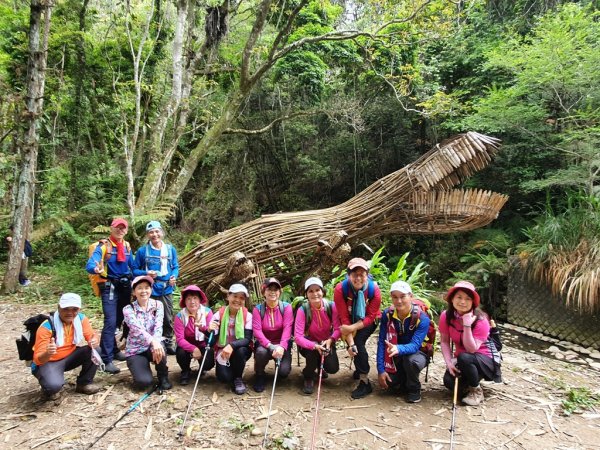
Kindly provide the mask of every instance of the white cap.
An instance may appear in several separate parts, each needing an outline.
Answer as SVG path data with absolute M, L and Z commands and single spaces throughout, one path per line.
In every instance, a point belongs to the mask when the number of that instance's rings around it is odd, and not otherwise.
M 308 290 L 311 285 L 316 285 L 323 289 L 323 284 L 320 278 L 316 277 L 311 277 L 306 280 L 304 288 L 305 292 Z
M 78 294 L 72 293 L 65 293 L 60 297 L 59 304 L 59 308 L 67 308 L 72 307 L 81 308 L 81 298 Z
M 394 291 L 398 291 L 404 294 L 412 294 L 412 290 L 409 284 L 404 281 L 396 281 L 391 285 L 390 289 L 390 293 Z
M 239 283 L 238 283 L 231 285 L 228 291 L 230 294 L 241 293 L 245 294 L 246 297 L 249 297 L 249 294 L 247 288 L 243 285 Z

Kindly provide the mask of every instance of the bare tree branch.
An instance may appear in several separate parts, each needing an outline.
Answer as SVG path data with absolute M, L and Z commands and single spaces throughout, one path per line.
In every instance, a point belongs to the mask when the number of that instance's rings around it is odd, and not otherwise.
M 251 130 L 247 129 L 231 128 L 227 128 L 224 132 L 224 134 L 235 134 L 254 135 L 261 134 L 268 131 L 280 122 L 291 119 L 296 117 L 309 116 L 315 115 L 321 113 L 327 114 L 327 112 L 320 110 L 316 110 L 312 111 L 302 111 L 281 116 L 275 119 L 270 123 L 264 127 L 257 129 Z

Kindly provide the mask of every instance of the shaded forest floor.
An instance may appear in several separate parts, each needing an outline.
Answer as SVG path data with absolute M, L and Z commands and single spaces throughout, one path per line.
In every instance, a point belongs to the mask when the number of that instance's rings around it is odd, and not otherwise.
M 588 409 L 566 416 L 561 405 L 571 389 L 584 387 L 595 393 L 600 393 L 600 372 L 518 349 L 519 343 L 515 337 L 506 339 L 503 366 L 504 384 L 485 384 L 486 402 L 479 408 L 460 406 L 456 415 L 455 448 L 600 449 L 600 410 Z M 55 402 L 42 402 L 38 383 L 18 358 L 14 341 L 22 331 L 22 321 L 33 314 L 54 309 L 54 305 L 24 305 L 1 301 L 0 306 L 0 380 L 0 448 L 53 448 L 76 449 L 85 448 L 143 394 L 130 389 L 130 375 L 124 362 L 119 364 L 123 371 L 118 375 L 97 374 L 96 381 L 104 388 L 99 394 L 88 397 L 74 393 L 75 373 L 70 371 L 61 399 Z M 163 448 L 226 449 L 260 448 L 266 420 L 261 418 L 267 410 L 271 392 L 270 384 L 265 392 L 257 394 L 250 388 L 252 380 L 252 360 L 248 364 L 245 376 L 249 389 L 245 395 L 238 396 L 216 381 L 213 370 L 200 380 L 183 442 L 176 438 L 194 385 L 178 386 L 179 369 L 172 355 L 168 360 L 174 389 L 161 394 L 155 393 L 96 444 L 98 449 Z M 430 367 L 428 383 L 423 383 L 423 400 L 417 404 L 408 404 L 401 398 L 375 390 L 374 394 L 354 402 L 349 396 L 354 384 L 345 352 L 339 351 L 341 371 L 323 382 L 316 448 L 339 449 L 449 449 L 451 410 L 451 396 L 441 384 L 444 367 L 439 351 Z M 269 430 L 269 448 L 301 449 L 310 447 L 315 397 L 301 395 L 301 377 L 294 350 L 293 371 L 288 380 L 278 381 Z M 370 381 L 376 382 L 373 361 Z M 374 355 L 375 336 L 370 340 Z

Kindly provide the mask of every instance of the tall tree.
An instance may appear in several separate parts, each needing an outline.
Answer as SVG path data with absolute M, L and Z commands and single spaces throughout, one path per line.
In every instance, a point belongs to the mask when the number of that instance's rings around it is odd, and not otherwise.
M 21 264 L 26 235 L 32 224 L 35 193 L 37 164 L 39 141 L 39 129 L 43 105 L 47 59 L 48 39 L 50 30 L 51 14 L 53 5 L 52 0 L 31 0 L 30 11 L 29 42 L 29 51 L 27 77 L 27 92 L 25 108 L 22 115 L 23 119 L 23 134 L 19 149 L 21 156 L 21 172 L 19 177 L 15 211 L 13 222 L 13 237 L 10 247 L 7 267 L 1 291 L 5 293 L 15 292 L 18 282 L 18 275 Z

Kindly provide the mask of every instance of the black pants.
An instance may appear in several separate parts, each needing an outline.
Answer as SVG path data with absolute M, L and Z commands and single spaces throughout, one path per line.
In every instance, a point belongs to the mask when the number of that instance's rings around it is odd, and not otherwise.
M 460 375 L 458 380 L 459 384 L 459 392 L 464 393 L 468 386 L 475 387 L 479 385 L 481 379 L 492 380 L 494 375 L 494 362 L 491 358 L 480 353 L 470 353 L 464 352 L 458 355 L 456 366 L 460 371 Z M 446 370 L 443 380 L 445 386 L 452 391 L 455 380 L 453 376 Z
M 320 364 L 321 356 L 317 350 L 311 350 L 300 348 L 299 350 L 301 355 L 305 357 L 306 362 L 305 367 L 302 371 L 304 378 L 312 378 L 314 379 L 318 377 L 318 371 Z M 325 357 L 323 367 L 326 372 L 330 374 L 336 374 L 339 370 L 339 361 L 334 343 L 330 348 L 330 352 Z
M 50 361 L 38 367 L 33 374 L 38 380 L 43 390 L 48 394 L 53 394 L 59 391 L 63 386 L 65 382 L 64 373 L 81 366 L 82 368 L 77 380 L 77 385 L 86 385 L 92 383 L 97 369 L 97 366 L 91 361 L 91 349 L 88 345 L 84 347 L 77 347 L 69 356 L 57 361 Z
M 132 375 L 134 384 L 140 388 L 145 388 L 150 387 L 153 383 L 155 381 L 149 364 L 153 361 L 151 348 L 141 353 L 127 357 L 127 365 Z M 159 379 L 168 376 L 167 358 L 166 353 L 158 364 L 155 363 L 156 372 Z
M 173 302 L 173 294 L 167 294 L 160 296 L 152 296 L 152 298 L 157 300 L 162 303 L 164 308 L 163 327 L 163 331 L 162 335 L 166 346 L 172 348 L 175 346 L 174 338 L 174 332 L 173 323 L 174 319 Z
M 236 378 L 241 378 L 247 362 L 251 355 L 250 347 L 242 346 L 234 350 L 229 360 L 230 365 L 228 366 L 222 365 L 218 363 L 216 365 L 216 376 L 219 381 L 227 383 L 231 383 Z
M 356 370 L 359 374 L 368 374 L 370 370 L 369 357 L 366 348 L 366 342 L 376 329 L 377 325 L 374 323 L 362 329 L 357 331 L 354 338 L 354 342 L 358 350 L 358 354 L 354 358 L 354 362 Z
M 180 367 L 182 372 L 190 370 L 191 366 L 192 357 L 192 353 L 188 352 L 180 347 L 176 347 L 176 358 L 177 362 Z M 207 352 L 206 357 L 202 370 L 204 372 L 211 370 L 215 364 L 214 351 L 211 347 L 207 351 L 205 347 L 204 349 L 201 349 L 202 353 L 202 357 L 200 358 L 199 363 L 202 364 L 202 358 L 204 358 L 204 353 Z
M 123 313 L 123 308 L 131 303 L 131 288 L 129 284 L 119 282 L 118 280 L 108 280 L 105 284 L 101 293 L 104 322 L 101 337 L 100 347 L 102 360 L 107 364 L 113 361 L 114 354 L 118 352 L 118 348 L 116 344 L 115 333 L 117 329 L 121 327 L 124 318 Z
M 397 370 L 395 374 L 389 374 L 392 380 L 391 387 L 398 386 L 399 388 L 411 393 L 420 392 L 421 387 L 420 378 L 419 380 L 420 373 L 427 364 L 427 356 L 423 353 L 419 351 L 413 354 L 394 357 L 394 363 Z
M 256 375 L 264 375 L 266 365 L 273 359 L 271 351 L 257 343 L 254 354 L 254 367 Z M 281 358 L 278 376 L 282 378 L 286 378 L 290 374 L 291 370 L 292 356 L 291 352 L 292 344 L 290 343 L 282 358 Z

